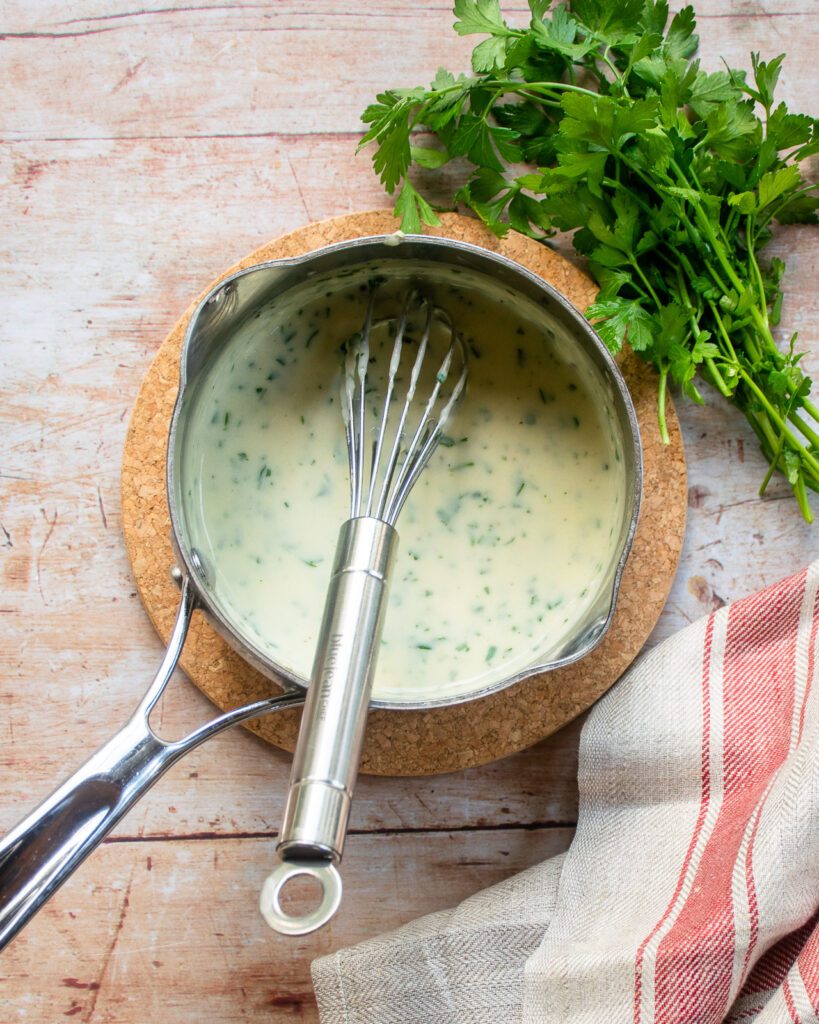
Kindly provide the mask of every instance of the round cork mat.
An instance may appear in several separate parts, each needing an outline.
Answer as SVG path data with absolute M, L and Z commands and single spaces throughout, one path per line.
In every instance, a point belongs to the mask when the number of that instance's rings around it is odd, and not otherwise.
M 646 364 L 630 355 L 620 364 L 632 394 L 640 425 L 644 456 L 644 493 L 639 525 L 623 578 L 614 621 L 603 641 L 590 655 L 573 665 L 522 681 L 508 690 L 469 703 L 425 711 L 374 711 L 370 714 L 361 771 L 383 775 L 424 775 L 464 769 L 506 756 L 543 739 L 587 708 L 615 682 L 641 649 L 666 601 L 682 547 L 687 501 L 684 449 L 677 419 L 669 401 L 668 418 L 671 445 L 661 443 L 656 420 L 656 375 Z M 123 458 L 122 504 L 125 539 L 136 583 L 151 620 L 166 643 L 171 631 L 180 595 L 169 574 L 174 562 L 165 487 L 166 439 L 178 385 L 178 365 L 184 331 L 197 299 L 163 342 L 145 378 L 132 415 Z M 241 659 L 197 612 L 180 663 L 187 676 L 221 709 L 226 710 L 276 693 L 276 685 Z M 582 310 L 597 293 L 593 282 L 570 262 L 542 245 L 513 232 L 500 241 L 475 220 L 454 214 L 443 214 L 441 226 L 427 232 L 466 241 L 508 256 L 540 275 Z M 343 216 L 302 227 L 256 250 L 222 276 L 263 261 L 294 256 L 338 241 L 395 231 L 398 225 L 389 211 L 377 211 Z M 248 723 L 247 727 L 269 742 L 293 751 L 301 711 L 288 709 Z

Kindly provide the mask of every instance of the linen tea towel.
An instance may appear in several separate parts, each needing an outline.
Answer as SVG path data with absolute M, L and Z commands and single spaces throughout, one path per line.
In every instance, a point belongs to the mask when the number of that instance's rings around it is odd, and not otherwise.
M 761 1024 L 811 1024 L 819 1014 L 819 562 L 804 571 L 698 621 L 644 656 L 592 710 L 581 735 L 579 771 L 580 806 L 577 832 L 568 852 L 474 896 L 453 910 L 431 915 L 392 933 L 316 961 L 313 975 L 322 1024 L 711 1024 L 757 1021 Z

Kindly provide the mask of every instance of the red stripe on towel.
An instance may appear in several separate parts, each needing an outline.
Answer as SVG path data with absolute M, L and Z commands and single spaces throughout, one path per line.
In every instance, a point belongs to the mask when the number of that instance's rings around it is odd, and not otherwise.
M 819 1015 L 819 924 L 817 924 L 805 943 L 796 960 L 796 965 L 811 1005 L 812 1009 Z M 819 916 L 819 912 L 814 917 L 815 922 Z
M 701 798 L 699 812 L 674 892 L 661 918 L 643 941 L 637 951 L 635 967 L 634 1020 L 635 1024 L 640 1024 L 641 1014 L 642 981 L 643 963 L 646 949 L 649 943 L 668 919 L 679 897 L 700 834 L 704 823 L 711 794 L 710 776 L 710 670 L 713 635 L 713 615 L 707 620 L 701 672 L 702 706 L 703 719 L 701 759 Z
M 737 603 L 730 609 L 723 675 L 723 750 L 724 796 L 718 817 L 699 864 L 691 891 L 675 922 L 658 947 L 655 980 L 655 1018 L 658 1024 L 682 1024 L 695 1020 L 700 1024 L 721 1021 L 728 1007 L 736 948 L 732 879 L 743 836 L 771 777 L 784 761 L 789 751 L 794 701 L 796 635 L 804 593 L 804 576 L 800 586 L 793 578 L 768 591 Z
M 819 924 L 819 910 L 811 919 L 798 930 L 787 935 L 765 952 L 755 965 L 740 994 L 740 998 L 776 990 L 781 986 L 811 934 Z
M 757 944 L 759 932 L 759 911 L 756 887 L 753 872 L 753 853 L 759 824 L 767 795 L 766 792 L 755 811 L 751 834 L 746 852 L 744 865 L 749 917 L 749 938 L 743 964 L 743 977 L 746 977 L 752 960 L 752 954 Z
M 746 881 L 750 919 L 750 935 L 743 966 L 743 976 L 746 976 L 751 963 L 758 939 L 759 927 L 759 918 L 756 888 L 753 872 L 753 854 L 759 823 L 767 796 L 767 793 L 761 800 L 754 819 L 752 832 L 746 853 L 745 864 Z M 803 732 L 806 710 L 814 671 L 815 647 L 819 625 L 819 590 L 817 590 L 812 610 L 810 633 L 808 648 L 807 675 L 805 691 L 802 697 L 799 713 L 799 724 L 795 747 L 800 744 Z M 804 591 L 807 586 L 807 569 L 795 577 L 802 591 L 804 600 Z M 797 935 L 802 936 L 799 941 L 799 949 L 804 940 L 801 928 Z M 772 987 L 777 987 L 781 980 Z
M 800 1024 L 798 1012 L 795 1006 L 791 990 L 787 979 L 786 978 L 782 985 L 783 996 L 792 1024 Z

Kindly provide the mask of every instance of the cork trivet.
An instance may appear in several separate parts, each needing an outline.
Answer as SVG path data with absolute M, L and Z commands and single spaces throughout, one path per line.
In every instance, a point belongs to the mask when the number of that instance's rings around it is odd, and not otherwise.
M 661 444 L 656 421 L 656 378 L 650 367 L 630 355 L 621 364 L 636 407 L 644 449 L 644 494 L 639 526 L 623 578 L 614 621 L 602 643 L 587 657 L 568 667 L 524 680 L 506 691 L 476 701 L 428 711 L 372 711 L 369 721 L 361 770 L 380 775 L 421 775 L 446 772 L 482 764 L 518 751 L 549 735 L 588 707 L 612 685 L 639 652 L 664 606 L 680 555 L 686 516 L 686 478 L 684 452 L 677 417 L 668 403 L 669 446 Z M 173 559 L 165 485 L 166 440 L 178 382 L 178 363 L 184 331 L 195 302 L 161 345 L 139 393 L 130 424 L 123 458 L 122 503 L 125 539 L 138 589 L 157 632 L 167 642 L 178 605 L 178 591 L 170 576 Z M 188 677 L 222 710 L 274 694 L 277 686 L 241 659 L 197 612 L 180 662 Z M 500 241 L 475 220 L 454 214 L 443 214 L 441 227 L 428 232 L 463 240 L 509 256 L 539 274 L 583 310 L 593 299 L 596 287 L 581 271 L 550 249 L 514 233 Z M 223 275 L 258 262 L 297 255 L 334 242 L 393 231 L 398 226 L 388 210 L 342 216 L 303 227 L 260 248 Z M 300 711 L 281 711 L 250 723 L 247 727 L 269 742 L 291 751 L 294 747 Z

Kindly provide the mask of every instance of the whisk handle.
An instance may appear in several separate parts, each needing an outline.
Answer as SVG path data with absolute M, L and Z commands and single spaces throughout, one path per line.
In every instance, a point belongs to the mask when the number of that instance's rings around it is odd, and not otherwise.
M 341 528 L 306 702 L 292 769 L 288 800 L 278 846 L 281 853 L 341 860 L 351 799 L 358 770 L 384 615 L 389 575 L 396 547 L 397 533 L 391 526 L 375 518 L 363 517 L 348 520 Z
M 291 862 L 294 871 L 279 870 L 280 883 L 262 897 L 262 911 L 271 926 L 292 935 L 296 919 L 281 915 L 277 895 L 287 876 L 321 860 L 334 870 L 327 882 L 340 890 L 340 882 L 333 867 L 342 857 L 353 790 L 358 772 L 377 655 L 382 630 L 389 576 L 397 544 L 397 533 L 390 525 L 369 516 L 347 520 L 340 532 L 308 694 L 295 753 L 284 820 L 277 848 L 284 862 Z M 294 932 L 299 935 L 322 925 L 324 919 Z M 328 918 L 339 904 L 336 899 Z

